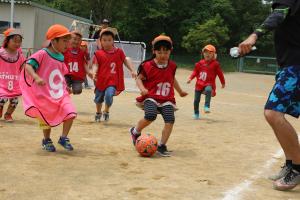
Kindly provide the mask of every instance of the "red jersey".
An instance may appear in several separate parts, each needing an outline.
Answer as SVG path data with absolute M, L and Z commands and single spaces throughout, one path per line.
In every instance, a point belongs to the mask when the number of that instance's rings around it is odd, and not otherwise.
M 168 66 L 164 68 L 159 68 L 156 63 L 152 60 L 148 61 L 143 64 L 140 72 L 145 78 L 145 80 L 143 80 L 144 87 L 148 90 L 148 94 L 144 96 L 141 96 L 137 98 L 137 102 L 143 102 L 146 98 L 151 98 L 155 100 L 159 103 L 161 104 L 166 102 L 169 101 L 175 104 L 174 85 L 175 75 L 177 66 L 176 65 L 173 61 L 169 61 Z
M 85 65 L 87 63 L 86 58 L 86 53 L 79 48 L 68 48 L 64 54 L 64 61 L 69 71 L 67 75 L 70 75 L 74 81 L 75 80 L 84 81 L 86 76 Z
M 197 91 L 201 91 L 207 86 L 212 86 L 213 92 L 212 91 L 212 96 L 216 96 L 216 84 L 215 79 L 216 81 L 216 76 L 218 76 L 222 85 L 226 84 L 225 83 L 225 80 L 224 75 L 221 69 L 219 62 L 215 60 L 209 61 L 209 62 L 203 59 L 199 61 L 199 62 L 195 64 L 195 67 L 190 77 L 191 80 L 196 77 L 197 78 L 195 86 L 195 90 Z
M 126 57 L 122 49 L 118 48 L 113 48 L 115 49 L 109 52 L 102 49 L 98 50 L 95 52 L 95 56 L 93 62 L 94 64 L 98 64 L 97 80 L 96 84 L 96 88 L 101 91 L 104 91 L 107 87 L 111 86 L 115 86 L 116 88 L 116 96 L 120 93 L 125 89 L 124 78 L 123 64 Z

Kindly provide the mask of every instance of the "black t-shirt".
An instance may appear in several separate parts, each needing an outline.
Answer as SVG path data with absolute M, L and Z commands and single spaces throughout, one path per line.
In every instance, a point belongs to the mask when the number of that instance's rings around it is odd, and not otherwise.
M 93 36 L 93 39 L 98 39 L 99 37 L 99 35 L 101 31 L 101 28 L 100 30 L 96 31 Z
M 278 26 L 275 30 L 275 47 L 277 60 L 280 67 L 294 66 L 297 65 L 300 67 L 300 8 L 299 10 L 300 4 L 300 0 L 278 0 L 273 3 L 273 8 L 279 5 L 288 5 L 291 9 L 289 15 L 285 19 L 283 23 Z

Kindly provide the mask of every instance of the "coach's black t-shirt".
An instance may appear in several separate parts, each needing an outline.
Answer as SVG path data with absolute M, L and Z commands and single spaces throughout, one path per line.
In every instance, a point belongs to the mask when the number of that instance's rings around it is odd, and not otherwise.
M 297 65 L 300 66 L 300 8 L 299 10 L 300 4 L 300 0 L 278 0 L 273 3 L 273 8 L 280 4 L 286 5 L 291 8 L 289 15 L 285 19 L 283 23 L 278 26 L 275 30 L 275 46 L 277 61 L 280 67 L 285 67 L 293 65 Z

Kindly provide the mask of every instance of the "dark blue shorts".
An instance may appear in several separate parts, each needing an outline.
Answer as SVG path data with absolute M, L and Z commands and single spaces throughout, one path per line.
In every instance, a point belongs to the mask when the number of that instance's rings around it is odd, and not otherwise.
M 291 66 L 282 69 L 277 73 L 276 77 L 276 81 L 274 86 L 270 94 L 265 106 L 265 109 L 270 110 L 272 110 L 291 115 L 292 116 L 298 118 L 300 114 L 300 66 Z

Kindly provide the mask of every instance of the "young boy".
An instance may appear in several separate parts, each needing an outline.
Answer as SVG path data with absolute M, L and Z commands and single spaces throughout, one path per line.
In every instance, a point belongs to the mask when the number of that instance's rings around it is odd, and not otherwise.
M 133 78 L 136 78 L 136 73 L 131 62 L 125 57 L 123 50 L 114 46 L 114 38 L 116 34 L 115 30 L 111 28 L 106 28 L 101 31 L 99 39 L 102 49 L 96 51 L 93 61 L 93 78 L 95 82 L 95 97 L 94 101 L 96 104 L 96 110 L 95 121 L 99 123 L 103 113 L 104 121 L 109 121 L 109 110 L 112 105 L 113 101 L 113 96 L 117 95 L 125 89 L 124 82 L 123 62 L 128 69 L 129 69 L 131 73 Z M 105 107 L 102 114 L 102 104 L 105 100 Z
M 68 87 L 70 88 L 73 94 L 81 94 L 82 92 L 82 84 L 86 77 L 86 73 L 90 76 L 92 76 L 90 71 L 88 65 L 86 54 L 86 52 L 82 50 L 81 49 L 80 47 L 82 39 L 82 36 L 80 32 L 74 31 L 71 35 L 71 47 L 67 49 L 67 50 L 64 54 L 65 59 L 64 61 L 69 71 L 67 75 L 65 75 Z

